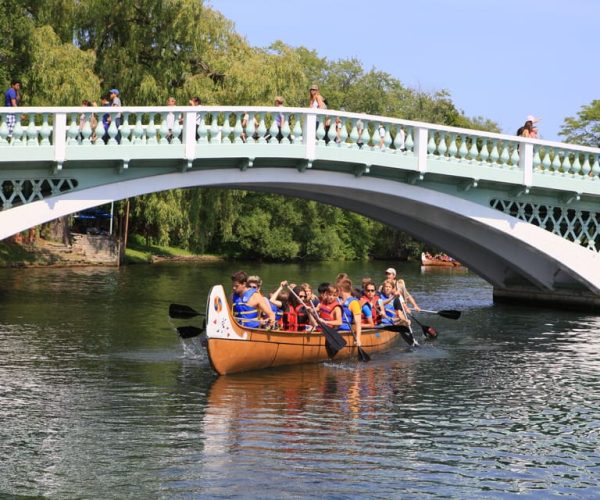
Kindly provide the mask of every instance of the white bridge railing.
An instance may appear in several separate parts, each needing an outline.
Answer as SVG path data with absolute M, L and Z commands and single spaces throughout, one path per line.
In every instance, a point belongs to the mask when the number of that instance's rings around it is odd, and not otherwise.
M 242 154 L 252 158 L 254 145 L 282 146 L 297 145 L 303 148 L 303 157 L 310 162 L 318 158 L 319 148 L 370 151 L 386 155 L 398 155 L 415 158 L 418 173 L 427 173 L 434 162 L 438 169 L 447 161 L 449 173 L 457 163 L 476 169 L 518 172 L 523 186 L 534 186 L 534 174 L 543 174 L 557 181 L 567 178 L 581 181 L 590 186 L 590 194 L 600 194 L 600 149 L 431 124 L 379 116 L 304 108 L 203 106 L 199 107 L 98 107 L 0 108 L 0 172 L 4 163 L 51 160 L 59 171 L 64 162 L 73 159 L 121 159 L 125 162 L 138 158 L 180 158 L 188 162 L 188 166 L 205 151 L 203 147 L 232 146 Z M 238 148 L 249 148 L 243 154 Z

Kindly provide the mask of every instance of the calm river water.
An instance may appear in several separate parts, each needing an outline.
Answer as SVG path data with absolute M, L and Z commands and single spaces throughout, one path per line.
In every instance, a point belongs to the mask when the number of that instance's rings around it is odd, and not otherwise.
M 371 363 L 345 362 L 287 368 L 216 378 L 195 338 L 182 343 L 173 327 L 200 322 L 169 320 L 167 313 L 169 302 L 184 303 L 203 311 L 209 285 L 228 282 L 229 274 L 241 267 L 261 274 L 269 288 L 284 278 L 317 282 L 333 279 L 338 271 L 347 271 L 356 279 L 368 274 L 379 277 L 390 262 L 375 263 L 310 265 L 174 264 L 111 269 L 0 270 L 0 495 L 28 495 L 61 498 L 253 497 L 258 498 L 397 498 L 450 497 L 455 498 L 552 497 L 600 498 L 600 316 L 492 304 L 491 287 L 474 275 L 463 272 L 421 273 L 417 266 L 398 266 L 421 307 L 462 309 L 464 314 L 458 322 L 426 314 L 420 317 L 440 330 L 440 339 L 412 352 L 401 342 L 388 352 L 374 355 Z

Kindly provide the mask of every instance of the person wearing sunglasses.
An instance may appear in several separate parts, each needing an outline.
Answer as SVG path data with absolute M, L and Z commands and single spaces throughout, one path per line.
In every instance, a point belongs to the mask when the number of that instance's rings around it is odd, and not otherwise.
M 363 294 L 360 301 L 362 308 L 368 307 L 370 310 L 373 326 L 379 324 L 382 318 L 385 314 L 382 304 L 375 285 L 373 281 L 369 280 L 363 283 Z M 366 327 L 368 322 L 365 313 L 363 313 L 364 317 L 363 322 Z

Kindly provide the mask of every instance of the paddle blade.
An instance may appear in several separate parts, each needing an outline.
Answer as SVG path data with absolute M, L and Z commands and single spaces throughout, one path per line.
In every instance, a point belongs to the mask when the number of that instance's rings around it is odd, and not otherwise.
M 188 306 L 179 304 L 170 304 L 169 309 L 169 316 L 172 318 L 178 318 L 185 319 L 193 317 L 204 314 L 198 312 L 192 308 Z
M 437 312 L 437 314 L 443 317 L 450 319 L 455 319 L 453 320 L 459 319 L 461 315 L 461 311 L 455 310 L 442 310 Z
M 419 325 L 421 326 L 423 333 L 424 336 L 431 339 L 437 338 L 438 334 L 437 330 L 433 327 L 432 326 L 424 325 Z
M 367 362 L 371 360 L 371 358 L 367 352 L 362 349 L 362 347 L 358 346 L 358 357 L 359 361 L 363 362 Z
M 321 321 L 318 321 L 321 327 L 325 336 L 326 345 L 326 349 L 328 353 L 329 357 L 333 358 L 337 352 L 341 349 L 346 346 L 346 342 L 344 338 L 333 328 L 327 325 Z
M 180 337 L 184 339 L 186 339 L 196 337 L 200 335 L 204 332 L 204 330 L 200 328 L 192 326 L 180 326 L 182 327 L 177 327 L 177 331 Z

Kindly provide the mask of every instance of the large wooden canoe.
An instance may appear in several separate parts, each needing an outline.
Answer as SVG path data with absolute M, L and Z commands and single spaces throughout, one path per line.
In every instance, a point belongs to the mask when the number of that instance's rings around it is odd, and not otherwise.
M 308 333 L 248 328 L 235 323 L 223 286 L 218 285 L 213 287 L 208 297 L 206 334 L 207 338 L 207 350 L 211 365 L 216 372 L 221 375 L 287 365 L 322 362 L 329 359 L 325 345 L 325 335 L 319 332 Z M 371 329 L 362 331 L 362 347 L 368 354 L 386 349 L 395 342 L 400 334 L 383 329 Z M 338 352 L 333 359 L 340 360 L 358 356 L 357 348 L 351 332 L 340 332 L 348 344 Z

